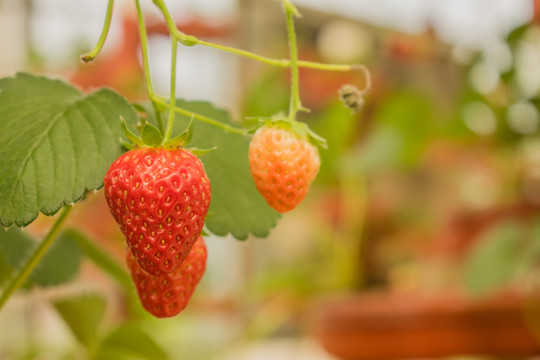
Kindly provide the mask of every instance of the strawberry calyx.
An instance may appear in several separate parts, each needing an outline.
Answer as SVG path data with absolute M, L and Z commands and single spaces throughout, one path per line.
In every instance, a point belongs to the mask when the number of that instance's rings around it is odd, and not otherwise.
M 260 125 L 249 132 L 254 133 L 258 128 L 263 126 L 276 127 L 280 128 L 285 129 L 295 134 L 300 138 L 305 140 L 317 146 L 327 149 L 327 140 L 316 133 L 305 123 L 293 120 L 281 114 L 279 114 L 269 118 L 258 118 Z
M 125 135 L 130 142 L 129 144 L 120 139 L 121 144 L 127 149 L 131 150 L 135 148 L 162 148 L 171 149 L 184 148 L 197 156 L 203 155 L 215 149 L 215 147 L 209 149 L 185 148 L 192 139 L 193 133 L 193 117 L 190 121 L 187 128 L 177 136 L 165 141 L 162 132 L 155 126 L 147 121 L 137 127 L 137 129 L 141 135 L 137 135 L 128 128 L 125 121 L 121 116 L 121 126 Z

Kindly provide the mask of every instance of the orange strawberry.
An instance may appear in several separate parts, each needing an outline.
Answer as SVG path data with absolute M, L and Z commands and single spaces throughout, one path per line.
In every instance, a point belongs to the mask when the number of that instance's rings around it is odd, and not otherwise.
M 292 130 L 287 124 L 275 123 L 262 125 L 255 133 L 250 143 L 249 150 L 249 160 L 251 173 L 257 188 L 271 207 L 282 213 L 292 210 L 303 200 L 308 192 L 311 183 L 317 175 L 320 165 L 320 159 L 317 147 L 310 143 L 307 136 L 302 136 Z

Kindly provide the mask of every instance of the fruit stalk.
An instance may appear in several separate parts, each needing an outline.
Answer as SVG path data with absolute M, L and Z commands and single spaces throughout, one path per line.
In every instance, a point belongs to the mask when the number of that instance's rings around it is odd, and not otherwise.
M 177 57 L 177 50 L 178 40 L 175 35 L 171 35 L 171 49 L 172 53 L 171 64 L 170 94 L 170 105 L 169 112 L 166 129 L 163 140 L 163 144 L 169 140 L 171 136 L 175 117 L 175 113 L 173 109 L 176 103 L 176 97 L 175 93 L 176 87 L 176 79 Z
M 291 94 L 289 108 L 289 119 L 293 122 L 296 118 L 296 114 L 302 107 L 299 94 L 299 81 L 298 58 L 298 54 L 295 30 L 293 16 L 300 16 L 300 14 L 291 2 L 287 0 L 282 0 L 283 6 L 286 14 L 289 46 L 290 56 L 291 80 Z
M 137 17 L 138 21 L 139 33 L 140 39 L 144 73 L 147 90 L 148 95 L 151 100 L 156 97 L 153 87 L 151 79 L 149 66 L 148 47 L 148 42 L 147 38 L 146 27 L 143 14 L 140 5 L 140 1 L 136 0 Z M 163 122 L 161 118 L 161 114 L 154 101 L 151 101 L 154 107 L 159 130 L 163 132 L 164 128 L 163 126 Z

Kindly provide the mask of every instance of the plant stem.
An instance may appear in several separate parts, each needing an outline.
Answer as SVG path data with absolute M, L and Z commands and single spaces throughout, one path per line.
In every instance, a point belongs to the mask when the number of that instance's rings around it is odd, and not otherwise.
M 196 43 L 201 45 L 231 53 L 249 58 L 270 65 L 282 67 L 286 67 L 290 66 L 290 61 L 287 59 L 274 59 L 256 54 L 249 51 L 239 49 L 206 41 L 204 40 L 196 39 Z
M 140 0 L 135 0 L 136 4 L 138 23 L 143 65 L 145 80 L 147 88 L 147 92 L 150 98 L 151 98 L 155 95 L 152 84 L 149 65 L 148 46 L 148 42 L 147 38 L 146 27 L 143 14 L 140 5 Z M 163 133 L 164 129 L 159 109 L 154 106 L 157 121 L 159 130 Z
M 176 79 L 177 57 L 177 50 L 178 40 L 175 35 L 171 35 L 172 45 L 171 73 L 170 94 L 170 99 L 169 101 L 170 105 L 168 117 L 166 129 L 162 143 L 163 144 L 167 142 L 170 138 L 172 133 L 173 126 L 175 118 L 175 112 L 170 110 L 171 108 L 175 107 L 176 103 Z
M 72 205 L 65 205 L 62 211 L 50 230 L 43 240 L 10 281 L 0 296 L 0 310 L 13 293 L 23 284 L 44 255 L 58 234 L 61 227 L 67 218 L 73 207 Z
M 177 37 L 177 33 L 181 33 L 180 32 L 176 27 L 176 25 L 168 9 L 163 1 L 164 0 L 153 0 L 154 3 L 159 9 L 162 13 L 164 17 L 168 27 L 170 34 L 171 37 Z
M 240 134 L 245 135 L 249 130 L 234 127 L 211 118 L 200 114 L 194 113 L 188 110 L 180 108 L 176 106 L 172 106 L 166 101 L 159 97 L 154 95 L 151 98 L 152 101 L 173 110 L 172 112 L 175 112 L 186 116 L 209 124 L 218 127 L 222 129 L 226 132 Z
M 290 59 L 275 59 L 263 56 L 247 51 L 198 39 L 194 36 L 183 34 L 177 27 L 166 5 L 163 0 L 152 0 L 164 16 L 171 37 L 186 46 L 201 45 L 242 56 L 270 65 L 286 68 L 291 67 L 291 97 L 289 113 L 289 118 L 294 120 L 297 112 L 303 110 L 299 94 L 299 79 L 298 68 L 302 67 L 328 71 L 352 71 L 359 70 L 363 72 L 366 78 L 366 87 L 360 92 L 365 93 L 371 88 L 371 82 L 370 73 L 364 65 L 358 64 L 325 64 L 316 62 L 299 60 L 293 18 L 300 15 L 295 6 L 288 0 L 282 0 L 283 5 L 286 12 L 290 51 Z M 191 112 L 168 103 L 153 92 L 150 81 L 146 40 L 146 34 L 144 30 L 144 22 L 139 5 L 139 0 L 136 0 L 141 34 L 141 44 L 143 51 L 143 59 L 145 67 L 145 73 L 149 97 L 152 101 L 155 108 L 161 105 L 174 110 L 174 112 L 179 113 L 221 128 L 226 131 L 245 135 L 248 131 L 227 125 L 208 117 Z M 171 114 L 170 112 L 167 127 L 167 134 L 170 130 Z M 160 130 L 162 130 L 161 122 L 159 118 Z M 170 134 L 165 136 L 165 140 L 169 138 Z
M 291 81 L 291 92 L 289 108 L 289 120 L 294 121 L 296 117 L 296 114 L 302 107 L 299 94 L 299 82 L 298 59 L 298 54 L 295 29 L 293 16 L 299 16 L 299 13 L 292 3 L 288 0 L 282 0 L 282 2 L 286 15 L 288 35 L 290 55 Z
M 81 56 L 82 61 L 87 62 L 93 61 L 102 49 L 107 37 L 109 30 L 112 17 L 113 8 L 114 0 L 109 0 L 108 3 L 106 15 L 105 19 L 100 36 L 96 45 L 93 50 Z
M 208 41 L 202 40 L 190 35 L 187 35 L 178 30 L 168 10 L 162 0 L 154 0 L 154 2 L 163 14 L 167 23 L 171 35 L 175 34 L 179 41 L 183 43 L 189 43 L 189 45 L 201 45 L 212 48 L 242 56 L 270 65 L 285 68 L 291 66 L 291 61 L 288 59 L 275 59 L 259 55 L 249 51 L 214 43 Z M 349 71 L 361 69 L 364 71 L 368 70 L 363 65 L 357 64 L 327 64 L 309 61 L 298 60 L 297 62 L 299 67 L 303 67 L 331 71 Z

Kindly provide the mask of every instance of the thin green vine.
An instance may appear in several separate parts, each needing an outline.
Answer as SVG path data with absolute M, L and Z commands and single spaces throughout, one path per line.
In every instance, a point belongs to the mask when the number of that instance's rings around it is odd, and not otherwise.
M 65 205 L 62 211 L 43 240 L 9 282 L 3 291 L 0 297 L 0 310 L 15 291 L 26 281 L 28 277 L 47 251 L 59 232 L 61 227 L 70 213 L 73 207 L 72 205 Z
M 171 137 L 175 116 L 175 112 L 170 110 L 176 106 L 176 79 L 177 57 L 177 48 L 178 42 L 176 36 L 171 36 L 171 47 L 172 51 L 171 66 L 171 79 L 170 88 L 169 113 L 166 130 L 163 139 L 162 144 L 166 143 Z
M 151 101 L 155 111 L 159 130 L 164 134 L 164 142 L 171 138 L 174 119 L 174 113 L 185 115 L 220 128 L 227 132 L 246 134 L 248 130 L 235 127 L 205 116 L 177 107 L 171 96 L 175 96 L 176 70 L 176 52 L 178 41 L 186 46 L 202 45 L 248 58 L 273 66 L 285 68 L 291 68 L 291 100 L 289 112 L 289 119 L 294 119 L 298 111 L 307 110 L 302 107 L 299 94 L 298 71 L 299 67 L 330 71 L 362 71 L 366 79 L 366 86 L 360 93 L 365 94 L 371 87 L 371 79 L 369 71 L 363 64 L 327 64 L 309 61 L 299 60 L 293 18 L 300 15 L 295 6 L 288 0 L 281 0 L 286 13 L 290 52 L 290 59 L 275 59 L 259 55 L 252 52 L 202 40 L 194 36 L 185 34 L 178 29 L 164 1 L 160 0 L 152 0 L 164 17 L 170 34 L 173 46 L 173 57 L 171 67 L 171 95 L 169 102 L 156 94 L 152 85 L 149 66 L 148 45 L 148 40 L 144 18 L 140 5 L 140 0 L 135 0 L 140 36 L 144 73 L 148 96 Z M 113 0 L 109 0 L 109 5 L 106 19 L 98 45 L 90 54 L 97 54 L 103 45 L 107 34 L 112 14 L 112 4 Z M 166 129 L 163 125 L 160 112 L 165 109 L 170 109 Z
M 81 60 L 85 62 L 92 62 L 102 49 L 108 35 L 109 30 L 112 17 L 113 8 L 114 4 L 114 0 L 109 0 L 108 3 L 106 15 L 104 23 L 101 34 L 95 47 L 88 53 L 81 56 Z
M 148 49 L 148 40 L 144 18 L 140 5 L 140 0 L 135 0 L 136 4 L 137 15 L 142 56 L 143 64 L 143 68 L 147 90 L 148 95 L 150 99 L 154 98 L 156 96 L 153 87 L 150 74 L 149 62 Z M 156 105 L 154 101 L 151 102 L 154 107 L 159 130 L 163 133 L 164 131 L 163 122 L 161 118 L 161 114 L 160 110 Z
M 291 80 L 291 89 L 289 111 L 288 117 L 290 121 L 295 121 L 297 112 L 302 109 L 299 93 L 299 80 L 298 57 L 298 53 L 294 23 L 294 16 L 299 17 L 300 15 L 295 6 L 288 0 L 281 0 L 286 14 L 286 19 L 288 35 L 290 56 Z
M 152 101 L 158 104 L 166 107 L 173 110 L 173 112 L 179 114 L 184 115 L 190 118 L 192 117 L 197 120 L 201 121 L 220 128 L 226 132 L 240 134 L 247 134 L 250 129 L 244 129 L 232 126 L 206 116 L 192 112 L 186 109 L 181 108 L 177 106 L 171 106 L 167 101 L 162 98 L 155 95 L 151 97 Z

